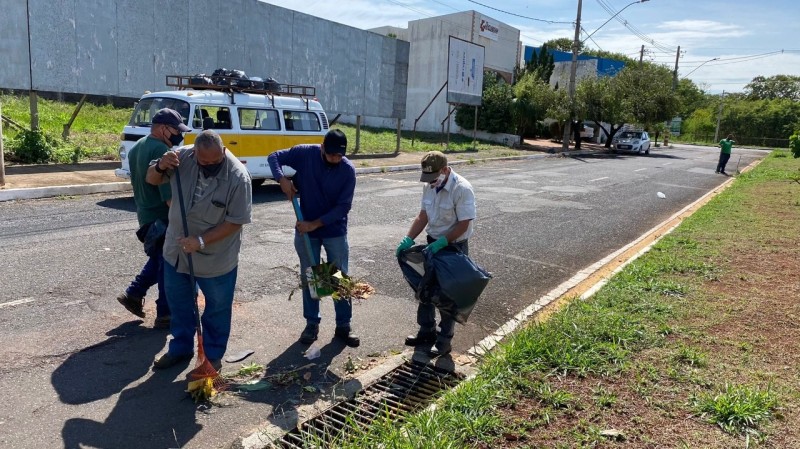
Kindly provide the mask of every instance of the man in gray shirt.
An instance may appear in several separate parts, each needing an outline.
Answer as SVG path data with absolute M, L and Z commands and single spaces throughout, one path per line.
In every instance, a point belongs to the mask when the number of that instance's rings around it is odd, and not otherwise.
M 205 298 L 205 305 L 202 315 L 203 339 L 205 354 L 215 369 L 220 370 L 230 332 L 233 298 L 238 266 L 238 259 L 242 238 L 242 225 L 251 222 L 252 191 L 251 180 L 245 166 L 224 147 L 220 137 L 214 131 L 208 130 L 198 135 L 193 147 L 169 152 L 151 164 L 147 173 L 147 181 L 153 185 L 170 181 L 173 199 L 169 212 L 169 220 L 163 252 L 165 287 L 172 316 L 170 329 L 173 337 L 169 344 L 168 352 L 154 362 L 154 368 L 163 369 L 192 358 L 195 329 L 194 306 L 196 286 L 191 283 L 187 256 L 191 253 L 196 281 Z M 184 232 L 175 170 L 179 171 L 189 233 Z

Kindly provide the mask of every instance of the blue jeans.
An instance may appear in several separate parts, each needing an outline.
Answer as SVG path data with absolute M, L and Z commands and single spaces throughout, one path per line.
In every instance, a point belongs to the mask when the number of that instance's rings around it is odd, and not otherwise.
M 158 257 L 150 257 L 139 273 L 126 290 L 126 294 L 130 296 L 145 297 L 148 289 L 154 285 L 158 286 L 158 296 L 156 300 L 156 311 L 157 317 L 170 316 L 170 311 L 166 296 L 164 285 L 163 256 L 159 253 Z
M 300 260 L 303 301 L 303 311 L 304 317 L 309 324 L 319 324 L 321 320 L 319 300 L 313 299 L 307 286 L 307 280 L 305 274 L 307 267 L 320 264 L 320 251 L 323 246 L 326 252 L 327 262 L 331 263 L 338 267 L 345 275 L 348 269 L 349 249 L 347 236 L 320 239 L 318 238 L 310 238 L 314 258 L 313 265 L 309 258 L 302 234 L 296 232 L 294 242 L 295 248 Z M 334 300 L 334 306 L 336 317 L 336 327 L 349 326 L 352 316 L 352 303 L 350 299 Z
M 417 315 L 417 322 L 420 327 L 420 332 L 432 332 L 436 331 L 436 306 L 432 303 L 424 303 L 420 302 L 418 306 Z M 437 340 L 449 342 L 453 338 L 456 320 L 452 317 L 448 316 L 441 316 Z M 456 247 L 467 256 L 469 251 L 468 246 L 468 240 L 456 243 L 449 244 Z M 429 244 L 436 240 L 429 235 L 427 238 Z
M 194 336 L 196 332 L 195 297 L 196 286 L 202 290 L 205 298 L 205 306 L 201 316 L 203 343 L 206 357 L 211 360 L 221 359 L 225 352 L 230 333 L 234 290 L 237 277 L 238 267 L 223 275 L 211 278 L 195 277 L 197 285 L 192 285 L 189 274 L 180 273 L 168 262 L 164 262 L 165 286 L 171 313 L 170 331 L 173 337 L 169 344 L 168 352 L 175 357 L 194 353 Z

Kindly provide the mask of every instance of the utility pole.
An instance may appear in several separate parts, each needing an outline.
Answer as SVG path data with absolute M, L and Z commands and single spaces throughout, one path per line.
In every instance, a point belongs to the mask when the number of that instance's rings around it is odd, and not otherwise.
M 572 49 L 572 58 L 570 70 L 569 87 L 569 102 L 570 116 L 566 124 L 564 131 L 562 143 L 562 150 L 567 151 L 569 147 L 569 141 L 572 122 L 574 118 L 575 85 L 576 81 L 577 63 L 577 58 L 580 45 L 580 40 L 582 0 L 578 0 L 578 5 L 574 39 Z
M 723 107 L 725 92 L 723 89 L 722 93 L 719 107 L 716 127 L 714 139 L 714 143 L 719 142 L 719 133 L 721 118 Z
M 641 46 L 639 62 L 640 67 L 641 66 L 643 62 L 644 50 L 645 47 L 643 43 Z
M 677 49 L 676 55 L 675 66 L 673 74 L 673 90 L 677 89 L 678 77 L 678 65 L 680 53 L 680 46 L 678 46 Z

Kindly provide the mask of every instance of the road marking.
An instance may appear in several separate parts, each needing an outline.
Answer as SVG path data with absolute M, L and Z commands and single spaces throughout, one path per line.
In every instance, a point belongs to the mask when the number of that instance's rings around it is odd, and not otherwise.
M 605 176 L 607 177 L 596 178 L 598 179 L 589 180 L 588 182 L 593 182 L 602 180 L 607 179 L 609 179 L 609 177 Z
M 647 170 L 647 168 L 643 168 L 634 170 L 636 172 L 640 171 Z
M 35 301 L 35 299 L 33 298 L 23 298 L 23 299 L 11 301 L 3 303 L 0 303 L 0 309 L 6 307 L 11 307 L 13 306 L 20 305 L 28 303 Z
M 671 165 L 672 163 L 673 162 L 670 162 L 662 164 L 664 166 Z

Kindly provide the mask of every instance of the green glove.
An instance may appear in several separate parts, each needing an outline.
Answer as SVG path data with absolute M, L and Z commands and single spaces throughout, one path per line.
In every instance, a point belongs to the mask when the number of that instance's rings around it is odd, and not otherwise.
M 428 245 L 429 250 L 430 248 L 431 254 L 435 254 L 440 250 L 445 247 L 448 246 L 448 241 L 446 237 L 441 237 L 432 243 Z
M 399 256 L 401 252 L 412 247 L 414 244 L 414 240 L 409 237 L 410 236 L 405 236 L 403 240 L 401 241 L 396 250 L 396 256 Z

